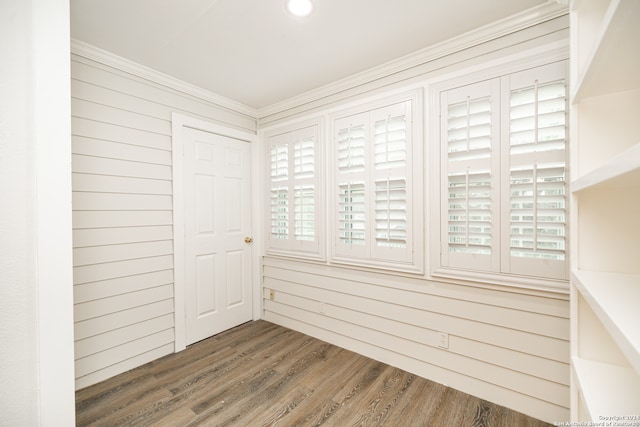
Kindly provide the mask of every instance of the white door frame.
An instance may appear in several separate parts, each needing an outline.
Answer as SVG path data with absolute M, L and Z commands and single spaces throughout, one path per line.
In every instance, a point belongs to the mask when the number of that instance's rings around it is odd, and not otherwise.
M 260 170 L 259 153 L 256 134 L 228 127 L 174 112 L 172 116 L 172 180 L 173 202 L 173 233 L 174 245 L 173 249 L 174 271 L 174 320 L 175 336 L 174 351 L 178 352 L 186 348 L 186 298 L 185 294 L 186 288 L 184 281 L 185 273 L 185 242 L 184 181 L 183 149 L 184 143 L 183 128 L 187 127 L 236 139 L 250 143 L 251 149 L 251 168 L 250 189 L 254 211 L 261 212 L 261 205 L 255 195 L 259 193 L 258 188 Z M 253 319 L 257 321 L 261 316 L 260 273 L 260 230 L 259 219 L 260 215 L 253 214 L 251 221 L 254 241 L 251 260 L 252 272 L 251 279 Z

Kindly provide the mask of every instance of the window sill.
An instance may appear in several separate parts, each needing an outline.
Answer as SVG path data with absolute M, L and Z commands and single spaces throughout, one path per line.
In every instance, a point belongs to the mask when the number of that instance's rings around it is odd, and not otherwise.
M 269 256 L 281 258 L 293 258 L 293 259 L 305 261 L 305 260 L 317 262 L 325 262 L 326 258 L 319 253 L 312 252 L 308 252 L 301 250 L 282 250 L 270 248 L 265 251 L 264 256 Z
M 391 274 L 400 274 L 423 275 L 424 271 L 423 267 L 412 264 L 391 263 L 378 260 L 373 260 L 355 259 L 336 257 L 335 256 L 329 260 L 329 264 L 337 266 L 376 272 L 381 272 Z
M 516 288 L 523 291 L 548 292 L 565 295 L 569 294 L 569 280 L 559 280 L 525 276 L 504 274 L 488 273 L 477 271 L 460 270 L 440 267 L 432 271 L 430 275 L 432 279 L 445 279 L 459 281 L 470 282 L 482 286 L 489 286 L 493 288 L 500 287 Z

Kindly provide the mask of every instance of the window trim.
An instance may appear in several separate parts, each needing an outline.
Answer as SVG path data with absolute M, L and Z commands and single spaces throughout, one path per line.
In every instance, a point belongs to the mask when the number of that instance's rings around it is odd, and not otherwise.
M 425 270 L 425 205 L 424 201 L 425 189 L 425 168 L 426 164 L 424 145 L 425 138 L 424 125 L 424 89 L 420 87 L 402 93 L 377 99 L 331 113 L 329 117 L 330 123 L 327 138 L 327 156 L 328 186 L 327 205 L 330 211 L 328 217 L 328 257 L 331 264 L 361 268 L 384 270 L 401 273 L 424 274 Z M 337 171 L 338 165 L 335 157 L 336 143 L 334 137 L 336 130 L 336 122 L 341 119 L 369 112 L 404 102 L 411 102 L 411 136 L 412 140 L 410 156 L 412 160 L 410 176 L 412 188 L 411 201 L 411 212 L 407 212 L 407 217 L 411 219 L 411 225 L 412 231 L 406 233 L 411 235 L 411 243 L 412 249 L 410 262 L 381 260 L 370 257 L 355 255 L 351 257 L 338 254 L 336 250 L 338 215 L 336 207 L 338 202 L 337 185 Z
M 440 93 L 446 90 L 506 76 L 550 64 L 568 61 L 568 52 L 566 48 L 555 47 L 526 58 L 505 58 L 482 68 L 467 69 L 454 75 L 445 76 L 429 85 L 428 119 L 428 140 L 438 142 L 428 146 L 429 169 L 428 182 L 429 196 L 429 225 L 430 235 L 438 237 L 429 240 L 429 248 L 427 277 L 433 280 L 449 279 L 488 285 L 497 285 L 545 292 L 568 293 L 569 279 L 542 278 L 516 274 L 459 269 L 441 265 L 441 251 L 446 249 L 446 238 L 441 235 L 441 197 L 442 149 L 440 139 Z M 569 206 L 570 194 L 567 190 L 567 221 L 566 238 L 568 242 L 572 231 L 568 228 L 570 215 Z M 565 271 L 569 269 L 571 255 L 567 246 L 567 256 L 565 260 Z M 566 149 L 568 154 L 569 146 L 569 135 L 568 132 Z M 571 169 L 567 154 L 566 169 Z M 566 78 L 568 86 L 570 76 L 567 69 Z M 568 190 L 570 185 L 569 179 L 565 182 Z M 567 118 L 567 126 L 571 120 Z

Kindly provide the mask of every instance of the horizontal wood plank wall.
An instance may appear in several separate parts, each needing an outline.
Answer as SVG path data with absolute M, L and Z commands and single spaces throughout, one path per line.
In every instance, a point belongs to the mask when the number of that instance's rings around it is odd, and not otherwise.
M 437 282 L 275 258 L 265 257 L 263 266 L 264 294 L 264 319 L 297 330 L 452 387 L 549 422 L 568 419 L 569 395 L 569 313 L 568 296 L 541 293 L 537 295 Z M 449 349 L 439 348 L 440 332 L 449 334 Z
M 72 160 L 73 216 L 76 388 L 82 388 L 172 352 L 174 348 L 173 281 L 171 126 L 171 112 L 177 112 L 255 133 L 257 120 L 75 54 L 72 58 Z

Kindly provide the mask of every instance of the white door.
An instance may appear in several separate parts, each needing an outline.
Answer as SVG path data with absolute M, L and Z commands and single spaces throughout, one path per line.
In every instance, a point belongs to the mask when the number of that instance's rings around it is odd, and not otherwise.
M 184 127 L 184 171 L 185 267 L 186 345 L 191 344 L 238 325 L 252 319 L 250 231 L 251 222 L 250 177 L 250 143 L 216 134 Z

